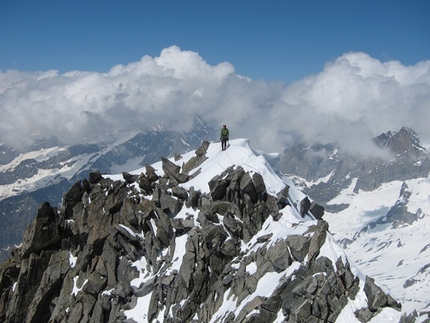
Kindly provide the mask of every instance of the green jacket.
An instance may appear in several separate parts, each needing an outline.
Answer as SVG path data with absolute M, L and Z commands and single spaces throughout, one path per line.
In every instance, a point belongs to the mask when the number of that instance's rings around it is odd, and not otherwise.
M 220 137 L 221 139 L 224 138 L 228 139 L 229 137 L 229 130 L 226 128 L 222 128 L 221 130 Z

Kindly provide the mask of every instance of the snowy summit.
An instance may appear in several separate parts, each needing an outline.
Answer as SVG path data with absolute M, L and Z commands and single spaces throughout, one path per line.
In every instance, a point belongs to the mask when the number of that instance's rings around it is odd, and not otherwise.
M 167 158 L 130 173 L 103 176 L 98 172 L 91 172 L 88 180 L 79 181 L 65 194 L 61 212 L 46 203 L 40 207 L 35 219 L 25 232 L 23 243 L 2 271 L 10 273 L 1 296 L 7 304 L 0 313 L 0 318 L 12 322 L 33 321 L 44 322 L 232 322 L 399 322 L 402 315 L 401 305 L 364 273 L 360 272 L 337 244 L 328 230 L 328 223 L 321 219 L 324 213 L 321 207 L 299 191 L 287 177 L 278 174 L 269 164 L 279 156 L 254 151 L 246 139 L 231 140 L 227 150 L 222 151 L 219 143 L 203 142 L 198 150 L 173 158 Z M 34 275 L 35 268 L 46 268 L 42 274 Z M 28 277 L 37 277 L 31 284 Z

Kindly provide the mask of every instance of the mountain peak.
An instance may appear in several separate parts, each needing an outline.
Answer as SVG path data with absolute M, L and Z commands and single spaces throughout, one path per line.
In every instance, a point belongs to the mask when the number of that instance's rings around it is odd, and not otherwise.
M 179 158 L 167 158 L 136 171 L 119 175 L 103 176 L 98 172 L 91 172 L 89 178 L 76 182 L 64 197 L 61 211 L 46 203 L 41 206 L 32 224 L 26 229 L 24 242 L 0 268 L 0 320 L 10 322 L 162 322 L 311 322 L 315 321 L 346 322 L 354 319 L 363 322 L 377 317 L 386 322 L 401 306 L 375 284 L 374 280 L 360 273 L 348 259 L 329 233 L 327 221 L 314 219 L 322 216 L 321 208 L 296 188 L 288 178 L 278 176 L 266 159 L 274 156 L 252 150 L 247 139 L 230 140 L 230 147 L 222 152 L 219 143 L 204 143 L 200 148 Z
M 418 136 L 415 131 L 408 127 L 402 127 L 398 132 L 394 132 L 388 131 L 375 138 L 375 142 L 380 146 L 388 149 L 392 151 L 399 156 L 406 156 L 410 157 L 414 159 L 421 157 L 426 153 L 426 149 L 422 145 Z

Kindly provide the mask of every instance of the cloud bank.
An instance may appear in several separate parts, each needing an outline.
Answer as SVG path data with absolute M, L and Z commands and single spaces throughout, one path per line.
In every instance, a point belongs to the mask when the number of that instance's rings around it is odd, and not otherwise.
M 413 66 L 405 66 L 397 61 L 382 62 L 360 52 L 347 53 L 324 66 L 321 72 L 289 85 L 253 80 L 235 73 L 234 66 L 226 62 L 211 66 L 195 52 L 181 50 L 176 45 L 162 50 L 159 57 L 144 56 L 140 61 L 112 67 L 107 73 L 72 71 L 62 74 L 56 71 L 26 72 L 11 70 L 0 73 L 0 141 L 21 150 L 31 144 L 34 139 L 56 136 L 62 141 L 71 144 L 94 140 L 110 133 L 135 132 L 162 123 L 167 124 L 186 115 L 199 115 L 220 124 L 227 124 L 233 137 L 245 137 L 251 140 L 253 147 L 269 151 L 279 151 L 294 140 L 299 139 L 309 142 L 336 142 L 352 151 L 369 152 L 373 149 L 370 138 L 389 130 L 398 130 L 403 126 L 410 126 L 417 132 L 423 141 L 430 142 L 430 61 L 420 62 Z M 190 125 L 186 123 L 175 126 L 179 130 L 190 131 Z

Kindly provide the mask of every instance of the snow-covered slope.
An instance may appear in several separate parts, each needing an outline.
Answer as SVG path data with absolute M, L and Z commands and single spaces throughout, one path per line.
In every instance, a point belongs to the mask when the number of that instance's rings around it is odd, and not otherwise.
M 346 203 L 351 205 L 346 209 L 336 214 L 326 213 L 324 218 L 330 223 L 330 230 L 338 242 L 342 244 L 350 259 L 363 271 L 374 278 L 381 286 L 385 286 L 390 291 L 394 298 L 401 302 L 405 311 L 410 313 L 414 310 L 430 312 L 430 270 L 430 178 L 421 178 L 403 182 L 397 181 L 384 184 L 375 191 L 353 193 L 352 186 L 329 203 L 337 204 Z M 411 223 L 403 223 L 393 227 L 393 221 L 389 219 L 390 209 L 400 204 L 404 205 L 410 213 L 416 215 L 416 220 Z M 402 189 L 405 190 L 405 184 L 410 194 L 407 198 L 400 196 Z
M 310 212 L 303 217 L 300 213 L 300 203 L 306 196 L 295 187 L 292 180 L 275 172 L 267 161 L 277 157 L 273 154 L 266 154 L 252 149 L 248 140 L 244 139 L 237 139 L 230 142 L 230 147 L 225 151 L 221 151 L 219 144 L 214 143 L 210 145 L 206 154 L 207 160 L 195 170 L 199 175 L 180 186 L 188 190 L 192 187 L 204 193 L 210 193 L 208 182 L 215 176 L 221 174 L 230 167 L 242 166 L 245 170 L 251 173 L 258 173 L 262 175 L 269 194 L 277 195 L 286 185 L 290 186 L 288 199 L 291 204 L 280 210 L 282 216 L 276 221 L 272 216 L 266 220 L 261 230 L 247 243 L 242 243 L 241 250 L 241 259 L 253 254 L 261 252 L 262 244 L 258 242 L 262 237 L 271 236 L 269 243 L 263 246 L 268 249 L 278 241 L 292 235 L 307 235 L 311 227 L 318 224 Z M 225 322 L 227 315 L 233 312 L 235 317 L 239 317 L 241 312 L 247 304 L 258 297 L 269 298 L 280 283 L 294 276 L 295 271 L 299 269 L 301 262 L 295 262 L 284 271 L 269 273 L 261 278 L 255 291 L 245 299 L 238 301 L 237 297 L 231 291 L 224 293 L 224 299 L 220 308 L 209 322 Z M 340 323 L 353 322 L 358 322 L 357 317 L 353 313 L 366 306 L 367 298 L 363 290 L 367 268 L 361 266 L 363 272 L 352 262 L 352 271 L 360 280 L 360 291 L 354 300 L 349 299 L 336 321 Z M 340 258 L 347 263 L 349 256 L 336 242 L 334 236 L 328 235 L 321 249 L 320 256 L 325 256 L 334 263 Z M 125 312 L 128 319 L 141 323 L 148 322 L 148 318 L 145 314 L 150 306 L 151 293 L 137 299 L 136 306 Z M 171 258 L 175 260 L 171 265 L 169 272 L 177 272 L 180 268 L 186 251 L 187 235 L 176 238 L 176 246 L 174 251 L 166 249 L 165 253 L 174 252 Z M 148 272 L 148 265 L 144 257 L 133 263 L 140 273 L 139 277 L 132 280 L 132 286 L 137 289 L 154 279 L 154 273 Z M 402 313 L 391 308 L 386 308 L 370 321 L 375 323 L 398 322 Z M 175 217 L 185 219 L 195 219 L 194 226 L 200 226 L 198 219 L 198 210 L 191 208 L 184 208 Z M 174 163 L 181 166 L 194 156 L 194 152 L 190 152 L 177 161 L 170 159 Z M 250 275 L 255 274 L 258 266 L 254 261 L 246 265 L 246 272 Z M 152 165 L 160 176 L 164 175 L 161 162 Z M 161 323 L 167 313 L 161 310 L 156 318 Z M 285 317 L 280 310 L 277 322 L 284 322 Z M 138 175 L 146 170 L 142 168 L 130 173 Z M 122 175 L 111 175 L 111 179 L 122 180 Z M 336 230 L 341 229 L 348 230 L 337 222 Z M 218 215 L 221 222 L 222 217 Z
M 347 323 L 351 322 L 396 323 L 405 322 L 401 305 L 388 292 L 381 289 L 364 269 L 357 267 L 330 233 L 327 222 L 314 217 L 319 209 L 294 185 L 291 179 L 276 172 L 267 161 L 276 159 L 276 155 L 253 151 L 247 139 L 235 139 L 226 151 L 221 151 L 219 143 L 205 142 L 195 151 L 158 162 L 132 172 L 106 176 L 92 171 L 88 178 L 76 183 L 64 196 L 61 211 L 45 203 L 39 209 L 33 222 L 26 230 L 22 244 L 0 268 L 0 319 L 11 323 L 32 322 L 125 322 L 132 323 L 177 322 L 234 323 L 255 322 L 328 322 Z
M 430 232 L 428 228 L 430 224 L 430 157 L 417 135 L 412 129 L 404 127 L 398 132 L 389 132 L 375 138 L 375 142 L 381 148 L 386 157 L 353 156 L 337 148 L 336 144 L 311 146 L 297 145 L 288 150 L 281 161 L 280 169 L 290 177 L 299 188 L 325 207 L 324 219 L 329 223 L 331 233 L 355 264 L 365 272 L 375 278 L 377 283 L 391 292 L 394 297 L 402 303 L 404 311 L 411 314 L 414 310 L 422 314 L 416 321 L 424 320 L 430 310 L 429 284 L 430 252 Z

